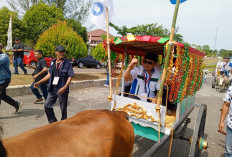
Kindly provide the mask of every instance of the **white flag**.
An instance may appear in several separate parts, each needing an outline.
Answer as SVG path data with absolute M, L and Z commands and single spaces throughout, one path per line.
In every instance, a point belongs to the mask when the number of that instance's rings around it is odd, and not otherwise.
M 93 3 L 93 5 L 91 11 L 91 21 L 97 25 L 99 27 L 104 29 L 105 27 L 106 29 L 106 7 L 108 7 L 109 15 L 109 22 L 114 15 L 113 0 L 95 0 Z
M 6 51 L 10 51 L 12 47 L 12 16 L 11 14 L 9 25 L 7 36 L 8 36 L 7 44 Z

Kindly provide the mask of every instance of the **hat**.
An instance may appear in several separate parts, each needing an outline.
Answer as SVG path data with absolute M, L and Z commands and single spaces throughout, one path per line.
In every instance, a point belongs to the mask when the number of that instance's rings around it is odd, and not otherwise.
M 17 36 L 15 39 L 16 41 L 19 40 L 20 40 Z
M 157 54 L 149 52 L 148 52 L 145 57 L 145 59 L 147 59 L 157 62 L 158 57 Z
M 64 47 L 65 46 L 59 45 L 58 45 L 55 50 L 56 51 L 60 52 L 65 51 L 66 51 Z

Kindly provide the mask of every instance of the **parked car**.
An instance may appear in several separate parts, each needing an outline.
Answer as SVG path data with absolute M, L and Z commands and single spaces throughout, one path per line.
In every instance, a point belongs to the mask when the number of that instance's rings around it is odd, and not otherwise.
M 72 57 L 71 62 L 73 66 L 77 66 L 79 68 L 83 68 L 85 66 L 88 68 L 93 67 L 97 67 L 95 68 L 100 69 L 101 67 L 101 65 L 100 61 L 97 60 L 92 57 L 93 56 L 88 55 L 87 57 L 83 58 L 78 58 L 80 59 L 74 58 L 73 59 Z
M 24 56 L 23 61 L 25 67 L 25 65 L 29 65 L 29 64 L 33 66 L 35 66 L 36 62 L 37 64 L 37 58 L 36 60 L 34 52 L 36 51 L 26 51 L 24 52 Z M 50 64 L 52 60 L 52 57 L 44 57 L 45 60 L 48 67 L 50 67 Z

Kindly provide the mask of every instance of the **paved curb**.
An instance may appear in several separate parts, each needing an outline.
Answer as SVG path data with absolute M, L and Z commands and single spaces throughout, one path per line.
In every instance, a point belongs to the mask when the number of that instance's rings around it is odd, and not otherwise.
M 96 86 L 103 86 L 106 80 L 107 79 L 99 79 L 97 80 L 92 80 L 76 81 L 72 81 L 70 85 L 70 90 L 73 90 L 78 89 L 91 87 Z M 31 95 L 32 93 L 32 91 L 30 89 L 30 85 L 18 85 L 16 86 L 9 86 L 6 91 L 7 91 L 7 95 L 11 96 L 11 97 L 27 95 Z

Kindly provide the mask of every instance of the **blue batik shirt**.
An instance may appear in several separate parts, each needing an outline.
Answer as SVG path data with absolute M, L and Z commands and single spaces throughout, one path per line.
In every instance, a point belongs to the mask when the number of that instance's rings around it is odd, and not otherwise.
M 232 86 L 230 86 L 225 95 L 224 99 L 222 99 L 226 102 L 229 102 L 230 104 L 229 111 L 227 117 L 227 122 L 228 128 L 229 126 L 232 130 L 232 100 L 231 102 L 232 98 Z

